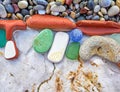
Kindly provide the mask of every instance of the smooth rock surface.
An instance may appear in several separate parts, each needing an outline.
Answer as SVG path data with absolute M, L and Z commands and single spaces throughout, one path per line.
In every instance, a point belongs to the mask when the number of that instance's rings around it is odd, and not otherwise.
M 33 47 L 35 51 L 39 53 L 43 53 L 47 52 L 50 48 L 52 44 L 53 40 L 53 34 L 52 30 L 48 29 L 45 29 L 41 31 L 35 38 L 33 42 Z
M 50 7 L 52 8 L 50 10 L 54 12 L 63 12 L 67 9 L 63 6 L 61 4 L 60 6 L 54 5 Z
M 99 2 L 100 6 L 105 7 L 109 7 L 111 4 L 112 0 L 99 0 Z
M 4 6 L 1 4 L 0 5 L 0 12 L 1 10 L 0 15 L 1 18 L 5 18 L 7 15 L 7 13 Z
M 27 8 L 28 6 L 28 2 L 23 0 L 24 1 L 19 1 L 18 3 L 18 7 L 21 9 Z
M 117 6 L 112 6 L 108 11 L 108 15 L 111 16 L 117 15 L 120 11 L 119 7 Z

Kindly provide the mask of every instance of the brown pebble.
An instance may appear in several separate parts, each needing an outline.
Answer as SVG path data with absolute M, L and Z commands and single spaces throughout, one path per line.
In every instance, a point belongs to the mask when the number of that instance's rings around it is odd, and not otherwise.
M 83 8 L 80 9 L 80 14 L 85 14 L 89 11 L 87 9 Z
M 72 11 L 71 12 L 70 17 L 74 19 L 76 18 L 76 13 Z

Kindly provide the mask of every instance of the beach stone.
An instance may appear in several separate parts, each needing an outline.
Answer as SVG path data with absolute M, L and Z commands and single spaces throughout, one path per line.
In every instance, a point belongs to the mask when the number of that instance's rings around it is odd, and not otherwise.
M 96 13 L 100 11 L 100 5 L 96 5 L 94 8 L 94 12 Z
M 22 8 L 21 13 L 23 16 L 28 15 L 29 15 L 29 11 L 27 9 L 23 9 Z
M 115 5 L 115 1 L 112 1 L 111 4 L 111 6 L 114 6 Z
M 66 0 L 65 3 L 65 4 L 70 5 L 71 4 L 73 0 Z
M 45 14 L 47 12 L 44 10 L 38 10 L 38 14 Z
M 70 17 L 74 19 L 76 18 L 76 13 L 72 11 L 71 10 Z
M 61 4 L 64 4 L 65 2 L 65 0 L 56 0 L 56 2 L 61 2 Z
M 93 15 L 90 15 L 86 16 L 86 19 L 89 20 L 93 18 Z
M 16 3 L 20 1 L 18 0 L 11 0 L 11 3 L 15 4 Z
M 104 17 L 103 16 L 102 12 L 98 12 L 98 14 L 100 17 Z
M 7 12 L 12 13 L 14 13 L 14 9 L 12 5 L 10 4 L 6 4 L 5 7 L 7 11 Z
M 99 2 L 99 0 L 94 0 L 94 3 L 97 5 Z
M 74 42 L 70 43 L 67 47 L 66 52 L 66 57 L 69 59 L 74 60 L 78 59 L 79 55 L 79 53 L 80 43 L 78 42 Z
M 59 12 L 51 12 L 51 14 L 55 16 L 59 15 Z
M 73 0 L 73 3 L 76 4 L 82 1 L 80 0 Z
M 33 47 L 35 51 L 39 53 L 43 53 L 47 52 L 50 48 L 52 44 L 53 40 L 53 34 L 52 30 L 48 29 L 45 29 L 41 31 L 35 38 L 33 42 Z
M 26 1 L 19 1 L 18 3 L 18 7 L 21 9 L 27 8 L 28 6 L 28 2 Z
M 81 30 L 79 29 L 74 29 L 68 34 L 70 35 L 70 39 L 74 42 L 78 42 L 83 38 L 83 34 Z
M 54 12 L 63 12 L 67 9 L 63 6 L 61 4 L 60 6 L 54 5 L 52 6 L 51 6 L 50 10 Z
M 48 3 L 46 0 L 33 0 L 33 2 L 37 5 L 42 5 L 46 6 Z
M 36 5 L 36 7 L 35 5 L 33 9 L 36 10 L 42 10 L 46 8 L 42 5 Z
M 93 16 L 92 20 L 99 20 L 101 18 L 97 15 Z
M 23 19 L 23 15 L 21 13 L 17 13 L 16 16 L 17 18 L 22 20 Z
M 94 9 L 95 4 L 93 0 L 89 0 L 87 5 L 89 9 L 92 9 L 90 10 Z
M 120 9 L 120 0 L 116 0 L 116 4 Z
M 108 14 L 107 16 L 106 14 L 104 17 L 105 20 L 108 20 L 109 18 Z
M 0 48 L 4 47 L 5 46 L 7 41 L 6 36 L 6 31 L 4 29 L 0 29 Z
M 99 0 L 99 5 L 103 7 L 109 7 L 111 4 L 112 0 Z
M 3 18 L 7 17 L 7 13 L 4 6 L 1 4 L 0 5 L 0 17 Z
M 15 13 L 20 11 L 20 10 L 17 4 L 12 4 L 12 5 L 14 9 L 14 11 Z
M 108 11 L 108 15 L 111 16 L 117 15 L 120 11 L 119 7 L 117 6 L 112 6 Z
M 101 8 L 101 13 L 103 14 L 107 14 L 107 12 L 106 8 Z
M 77 19 L 77 21 L 81 20 L 85 20 L 85 17 L 82 15 L 80 15 Z
M 4 5 L 12 3 L 11 2 L 11 0 L 4 0 L 3 3 Z

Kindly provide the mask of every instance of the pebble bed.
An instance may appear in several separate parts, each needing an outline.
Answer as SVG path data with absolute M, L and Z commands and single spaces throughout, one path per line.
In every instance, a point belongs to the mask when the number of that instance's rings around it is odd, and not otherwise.
M 109 20 L 114 21 L 119 23 L 120 21 L 120 0 L 0 0 L 0 19 L 18 19 L 25 20 L 32 15 L 37 14 L 47 14 L 57 16 L 66 17 L 76 22 L 76 21 L 83 20 L 100 20 L 107 21 Z

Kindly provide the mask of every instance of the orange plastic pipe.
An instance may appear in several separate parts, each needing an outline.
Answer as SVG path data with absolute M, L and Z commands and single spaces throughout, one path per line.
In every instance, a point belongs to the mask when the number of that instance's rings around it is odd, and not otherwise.
M 120 24 L 110 21 L 101 21 L 87 20 L 81 20 L 83 21 L 78 21 L 76 24 L 79 29 L 81 29 L 82 32 L 87 35 L 92 35 L 90 36 L 95 35 L 104 35 L 116 33 L 120 33 Z
M 31 16 L 30 18 L 28 18 L 26 22 L 28 27 L 35 29 L 42 29 L 47 28 L 52 29 L 56 29 L 56 31 L 70 31 L 70 29 L 76 28 L 76 24 L 71 21 L 70 20 L 66 18 L 58 17 L 50 15 L 35 15 Z

